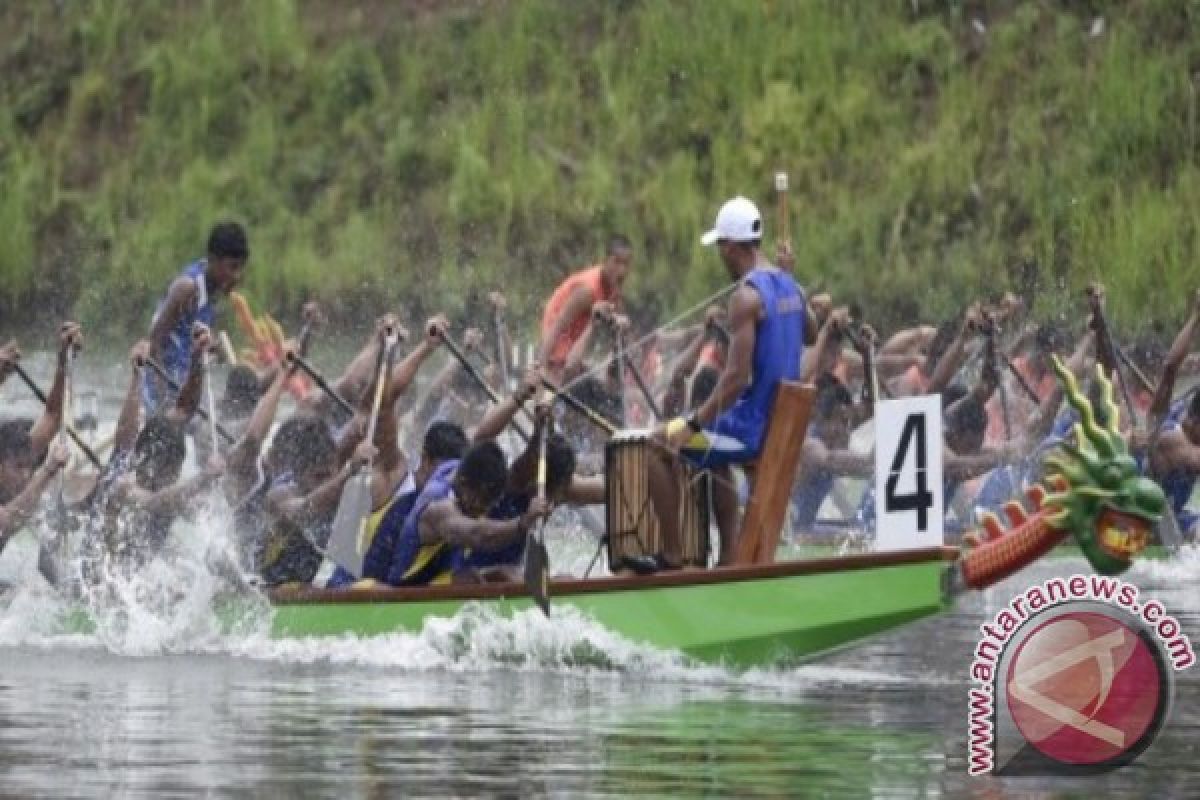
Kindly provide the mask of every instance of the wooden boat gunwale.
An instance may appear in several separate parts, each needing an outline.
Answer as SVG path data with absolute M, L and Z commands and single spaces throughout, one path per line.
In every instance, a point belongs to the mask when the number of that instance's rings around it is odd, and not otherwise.
M 847 572 L 931 562 L 953 562 L 960 554 L 957 547 L 943 546 L 930 548 L 806 559 L 763 565 L 716 567 L 705 570 L 672 571 L 646 576 L 610 576 L 587 579 L 572 578 L 550 580 L 550 597 L 563 596 L 722 584 L 733 584 L 749 581 Z M 459 584 L 442 586 L 356 589 L 329 589 L 310 587 L 277 589 L 269 592 L 270 601 L 276 606 L 399 603 L 418 603 L 422 601 L 442 601 L 499 600 L 525 596 L 528 592 L 522 583 L 505 582 L 485 584 Z

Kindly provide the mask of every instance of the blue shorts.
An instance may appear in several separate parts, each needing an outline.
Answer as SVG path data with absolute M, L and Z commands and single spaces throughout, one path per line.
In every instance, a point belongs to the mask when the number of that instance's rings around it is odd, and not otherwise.
M 743 442 L 731 436 L 706 429 L 700 433 L 694 435 L 680 451 L 681 456 L 689 463 L 700 469 L 707 469 L 745 463 L 755 460 L 760 452 L 749 447 Z

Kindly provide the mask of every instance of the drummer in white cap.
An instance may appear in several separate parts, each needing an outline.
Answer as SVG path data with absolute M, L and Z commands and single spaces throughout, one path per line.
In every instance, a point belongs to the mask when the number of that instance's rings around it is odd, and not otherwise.
M 732 565 L 736 547 L 738 502 L 731 466 L 757 460 L 762 446 L 775 392 L 780 381 L 799 379 L 807 314 L 805 297 L 789 273 L 769 263 L 762 255 L 763 221 L 759 211 L 752 201 L 740 196 L 727 201 L 718 212 L 714 227 L 700 238 L 704 246 L 715 246 L 732 279 L 740 284 L 729 301 L 730 344 L 725 366 L 709 399 L 688 416 L 670 420 L 655 433 L 693 465 L 713 472 L 713 503 L 721 538 L 720 565 Z M 668 463 L 652 461 L 650 486 L 664 534 L 663 567 L 678 567 L 681 553 L 678 522 L 678 489 Z

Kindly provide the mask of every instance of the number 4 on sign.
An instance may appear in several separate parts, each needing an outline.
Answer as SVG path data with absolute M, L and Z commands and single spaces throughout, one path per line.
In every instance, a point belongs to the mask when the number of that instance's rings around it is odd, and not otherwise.
M 942 424 L 940 395 L 931 395 L 884 401 L 876 405 L 876 446 L 877 550 L 894 550 L 938 546 L 943 542 Z

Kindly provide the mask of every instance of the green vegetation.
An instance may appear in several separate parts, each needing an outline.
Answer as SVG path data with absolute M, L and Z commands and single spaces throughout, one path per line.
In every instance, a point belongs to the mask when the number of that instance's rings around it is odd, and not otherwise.
M 701 0 L 366 2 L 99 0 L 66 3 L 10 0 L 0 8 L 0 313 L 7 328 L 43 317 L 46 307 L 124 336 L 146 324 L 151 302 L 172 274 L 201 251 L 208 225 L 226 215 L 246 222 L 254 251 L 248 289 L 261 307 L 290 313 L 308 293 L 327 299 L 341 315 L 379 311 L 385 300 L 460 311 L 469 290 L 503 286 L 530 317 L 558 276 L 599 256 L 607 232 L 625 230 L 638 245 L 634 289 L 655 293 L 664 311 L 682 309 L 724 283 L 721 266 L 696 240 L 722 198 L 742 191 L 770 210 L 774 170 L 790 171 L 793 234 L 805 283 L 857 294 L 871 317 L 886 323 L 944 315 L 973 294 L 1032 282 L 1064 292 L 1098 276 L 1108 283 L 1114 316 L 1132 329 L 1179 313 L 1197 279 L 1192 260 L 1200 207 L 1195 70 L 1200 68 L 1200 3 L 1175 0 L 1016 2 Z

